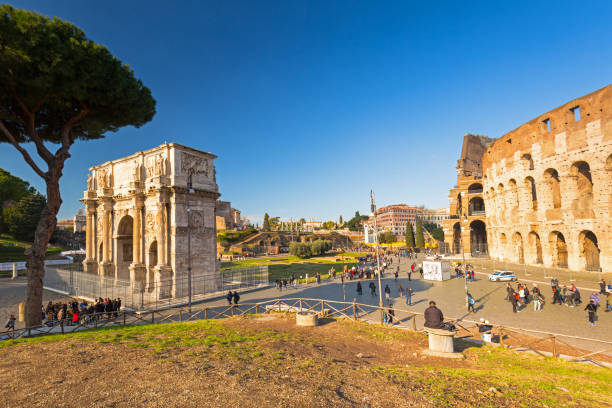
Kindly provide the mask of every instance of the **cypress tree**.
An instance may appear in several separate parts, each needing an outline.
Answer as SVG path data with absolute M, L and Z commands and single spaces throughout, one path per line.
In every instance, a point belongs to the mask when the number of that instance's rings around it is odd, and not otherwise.
M 263 226 L 262 230 L 265 231 L 270 231 L 270 226 L 269 217 L 268 213 L 265 213 L 264 217 Z
M 416 223 L 416 230 L 415 243 L 416 247 L 417 247 L 421 248 L 425 246 L 424 237 L 423 227 L 421 219 L 417 218 Z
M 415 246 L 413 228 L 412 230 L 412 225 L 408 220 L 406 227 L 406 233 L 405 238 L 407 247 L 411 248 Z

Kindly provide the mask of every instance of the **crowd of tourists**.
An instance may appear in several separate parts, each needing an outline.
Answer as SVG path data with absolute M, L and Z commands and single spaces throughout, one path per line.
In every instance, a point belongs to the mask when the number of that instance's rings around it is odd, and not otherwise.
M 76 300 L 70 302 L 62 301 L 57 302 L 49 301 L 47 305 L 42 309 L 43 320 L 47 326 L 57 325 L 58 323 L 68 325 L 87 324 L 105 318 L 110 319 L 114 317 L 118 317 L 119 312 L 121 309 L 121 298 L 112 299 L 99 297 L 95 302 L 90 303 L 83 299 L 80 303 Z

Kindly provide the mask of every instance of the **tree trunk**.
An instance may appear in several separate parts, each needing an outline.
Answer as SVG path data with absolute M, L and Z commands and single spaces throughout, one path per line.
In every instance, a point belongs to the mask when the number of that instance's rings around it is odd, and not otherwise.
M 27 254 L 27 279 L 26 318 L 26 327 L 33 327 L 40 326 L 42 322 L 42 303 L 43 279 L 45 272 L 45 257 L 48 244 L 51 237 L 55 229 L 57 220 L 56 217 L 62 202 L 59 187 L 59 182 L 64 162 L 63 160 L 55 160 L 54 166 L 50 167 L 48 172 L 47 187 L 47 205 L 43 210 L 35 232 L 34 242 Z

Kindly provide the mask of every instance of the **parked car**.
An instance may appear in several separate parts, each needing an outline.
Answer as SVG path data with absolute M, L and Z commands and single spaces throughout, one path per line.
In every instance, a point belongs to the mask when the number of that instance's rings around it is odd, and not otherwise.
M 513 272 L 509 271 L 505 271 L 501 270 L 502 271 L 496 271 L 491 274 L 488 275 L 488 279 L 493 282 L 500 281 L 513 281 L 517 280 L 517 278 Z

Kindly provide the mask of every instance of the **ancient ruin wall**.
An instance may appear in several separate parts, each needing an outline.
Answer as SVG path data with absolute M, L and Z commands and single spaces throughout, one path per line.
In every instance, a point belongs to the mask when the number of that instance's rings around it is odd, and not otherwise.
M 500 138 L 484 153 L 482 161 L 484 174 L 483 181 L 489 250 L 492 257 L 522 263 L 564 267 L 576 270 L 595 270 L 612 271 L 612 85 L 567 103 L 530 121 Z

